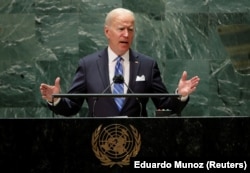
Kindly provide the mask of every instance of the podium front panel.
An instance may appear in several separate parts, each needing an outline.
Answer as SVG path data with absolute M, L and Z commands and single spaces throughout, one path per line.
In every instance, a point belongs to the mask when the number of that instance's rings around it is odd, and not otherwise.
M 44 172 L 48 173 L 63 172 L 82 172 L 86 173 L 95 172 L 109 173 L 116 172 L 145 172 L 147 168 L 141 168 L 148 163 L 156 163 L 167 168 L 156 168 L 157 172 L 169 170 L 176 171 L 188 171 L 187 169 L 204 172 L 209 171 L 206 167 L 196 169 L 189 166 L 197 166 L 192 163 L 203 163 L 205 165 L 212 161 L 229 165 L 237 163 L 242 163 L 235 169 L 237 173 L 245 168 L 238 168 L 247 165 L 250 154 L 249 146 L 250 134 L 249 118 L 245 117 L 219 117 L 215 118 L 179 117 L 161 118 L 66 118 L 32 119 L 0 119 L 0 170 L 6 170 L 0 172 Z M 223 168 L 217 168 L 218 172 L 222 172 Z M 184 163 L 188 163 L 189 168 L 186 168 Z

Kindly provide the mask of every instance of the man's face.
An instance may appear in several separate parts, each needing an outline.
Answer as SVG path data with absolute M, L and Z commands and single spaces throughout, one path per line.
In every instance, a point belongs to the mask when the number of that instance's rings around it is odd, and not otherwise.
M 123 15 L 118 15 L 114 17 L 114 18 L 109 26 L 105 26 L 105 34 L 109 42 L 109 45 L 114 52 L 118 55 L 123 55 L 130 47 L 132 43 L 134 35 L 134 20 L 133 16 L 126 14 L 121 14 Z

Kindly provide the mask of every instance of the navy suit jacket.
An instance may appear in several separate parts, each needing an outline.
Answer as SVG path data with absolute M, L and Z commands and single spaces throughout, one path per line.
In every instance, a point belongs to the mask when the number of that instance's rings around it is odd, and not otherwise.
M 147 115 L 146 105 L 149 99 L 144 97 L 139 98 L 139 101 L 135 98 L 130 97 L 125 99 L 125 104 L 121 111 L 119 112 L 113 98 L 101 97 L 95 102 L 95 98 L 62 98 L 60 102 L 55 106 L 49 106 L 51 110 L 60 115 L 69 116 L 77 114 L 80 110 L 84 100 L 86 100 L 89 108 L 89 116 L 103 117 L 114 116 L 122 116 L 135 117 L 142 116 L 146 117 Z M 71 86 L 68 93 L 101 93 L 110 85 L 108 63 L 108 58 L 107 47 L 103 50 L 89 55 L 80 59 L 78 68 L 77 69 Z M 129 88 L 135 93 L 169 93 L 162 81 L 160 72 L 156 61 L 150 57 L 134 51 L 130 49 L 130 53 L 129 57 L 130 67 Z M 170 109 L 174 113 L 179 114 L 186 105 L 188 101 L 182 102 L 177 98 L 163 97 L 155 98 L 151 98 L 154 104 L 157 109 Z M 136 77 L 145 75 L 145 81 L 136 81 Z M 111 93 L 111 88 L 109 88 L 106 93 Z M 131 93 L 129 89 L 127 93 Z

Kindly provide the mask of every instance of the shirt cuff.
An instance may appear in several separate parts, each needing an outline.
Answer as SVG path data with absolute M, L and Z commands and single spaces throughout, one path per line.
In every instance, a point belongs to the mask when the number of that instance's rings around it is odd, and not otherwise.
M 183 102 L 184 102 L 188 99 L 188 95 L 186 96 L 181 96 L 179 99 Z
M 47 101 L 48 104 L 52 106 L 55 106 L 60 102 L 61 98 L 58 98 L 54 103 L 52 102 Z
M 188 98 L 189 95 L 185 96 L 182 96 L 178 97 L 179 100 L 183 102 L 185 102 Z M 176 89 L 175 93 L 178 94 L 178 89 Z

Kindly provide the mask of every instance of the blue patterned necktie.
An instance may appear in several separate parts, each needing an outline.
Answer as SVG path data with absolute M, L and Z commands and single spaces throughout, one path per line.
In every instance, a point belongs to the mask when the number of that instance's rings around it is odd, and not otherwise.
M 115 68 L 115 76 L 121 75 L 122 76 L 123 76 L 123 72 L 122 59 L 123 61 L 122 57 L 118 57 L 117 60 Z M 122 83 L 114 83 L 113 93 L 116 94 L 124 94 L 124 84 Z M 115 101 L 120 112 L 121 108 L 122 109 L 124 102 L 124 98 L 122 97 L 117 97 L 116 96 Z

